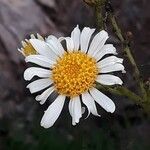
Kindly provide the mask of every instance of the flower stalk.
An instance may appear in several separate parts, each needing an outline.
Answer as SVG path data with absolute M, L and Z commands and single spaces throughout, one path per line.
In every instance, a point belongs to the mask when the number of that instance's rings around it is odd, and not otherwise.
M 103 30 L 104 28 L 104 24 L 103 19 L 104 21 L 102 13 L 103 0 L 95 0 L 95 7 L 94 5 L 96 19 L 97 27 L 99 31 Z
M 103 90 L 106 90 L 110 92 L 111 93 L 121 96 L 125 96 L 129 98 L 130 99 L 134 100 L 137 104 L 141 104 L 141 97 L 135 94 L 135 93 L 124 87 L 118 86 L 114 87 L 102 86 L 97 85 L 101 88 L 103 88 Z
M 118 25 L 115 17 L 113 13 L 113 11 L 109 11 L 108 13 L 108 17 L 110 20 L 112 25 L 115 32 L 115 33 L 121 42 L 123 45 L 124 43 L 124 52 L 125 52 L 127 57 L 131 64 L 134 70 L 134 75 L 136 79 L 137 83 L 138 82 L 140 88 L 142 99 L 143 97 L 142 101 L 147 101 L 147 94 L 145 88 L 144 89 L 144 84 L 141 78 L 139 69 L 138 68 L 136 63 L 132 54 L 129 46 L 128 43 L 125 38 L 124 38 L 122 33 L 121 30 Z M 111 9 L 112 8 L 110 2 L 107 2 L 108 6 L 109 4 Z

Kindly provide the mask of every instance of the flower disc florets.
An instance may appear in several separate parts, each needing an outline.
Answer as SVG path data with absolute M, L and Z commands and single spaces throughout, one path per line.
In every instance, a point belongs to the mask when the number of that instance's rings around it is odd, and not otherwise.
M 52 78 L 54 81 L 54 83 L 58 92 L 58 93 L 72 97 L 73 96 L 79 95 L 84 92 L 88 90 L 89 88 L 93 87 L 98 71 L 96 65 L 96 60 L 86 54 L 79 51 L 78 52 L 74 52 L 66 53 L 58 60 L 56 65 L 55 66 L 52 70 Z

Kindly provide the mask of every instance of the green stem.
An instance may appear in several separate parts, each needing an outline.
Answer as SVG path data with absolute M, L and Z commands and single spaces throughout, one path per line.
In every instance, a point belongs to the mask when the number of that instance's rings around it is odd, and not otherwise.
M 123 36 L 121 30 L 118 25 L 116 21 L 115 16 L 111 13 L 109 13 L 109 17 L 111 21 L 113 27 L 117 36 L 122 43 L 126 45 L 125 46 L 124 50 L 130 62 L 133 67 L 136 80 L 138 82 L 140 89 L 141 94 L 143 98 L 143 101 L 146 101 L 147 99 L 147 95 L 146 90 L 145 90 L 143 81 L 141 79 L 139 70 L 134 59 L 130 49 L 127 42 L 126 41 Z
M 112 95 L 113 94 L 121 96 L 125 96 L 130 99 L 132 100 L 137 104 L 143 107 L 144 110 L 148 113 L 150 113 L 150 102 L 146 101 L 148 102 L 142 102 L 142 98 L 134 93 L 134 92 L 131 91 L 125 87 L 121 86 L 113 87 L 101 85 L 97 83 L 96 86 L 96 88 L 100 89 L 98 90 L 107 91 L 105 92 L 109 91 Z
M 122 37 L 121 29 L 119 28 L 115 18 L 114 15 L 113 16 L 110 12 L 109 14 L 109 17 L 111 21 L 112 25 L 117 36 L 122 43 L 124 43 L 125 40 L 123 36 Z
M 135 73 L 135 77 L 138 82 L 139 86 L 141 90 L 141 95 L 142 95 L 144 99 L 142 100 L 146 101 L 147 99 L 147 95 L 146 91 L 144 87 L 144 84 L 140 76 L 140 73 L 135 61 L 128 46 L 126 46 L 124 50 L 125 51 L 127 55 L 129 60 L 130 60 L 130 62 L 132 65 L 134 69 Z
M 106 86 L 98 84 L 97 83 L 97 88 L 100 89 L 107 91 L 108 91 L 113 94 L 121 96 L 125 96 L 129 98 L 130 99 L 134 100 L 135 103 L 141 104 L 141 97 L 140 97 L 133 92 L 126 88 L 127 87 L 120 86 L 114 87 Z
M 95 7 L 95 12 L 97 27 L 99 31 L 100 31 L 104 29 L 104 25 L 102 13 L 102 4 L 103 6 L 102 0 L 96 0 L 96 3 L 94 9 Z

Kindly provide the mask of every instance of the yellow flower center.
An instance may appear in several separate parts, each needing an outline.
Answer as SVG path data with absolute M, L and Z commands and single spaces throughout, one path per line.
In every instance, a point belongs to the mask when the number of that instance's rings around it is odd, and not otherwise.
M 55 86 L 59 94 L 61 94 L 72 97 L 75 96 L 79 95 L 86 91 L 92 87 L 94 86 L 94 84 L 98 71 L 96 64 L 96 60 L 88 55 L 78 51 L 79 52 L 75 52 L 65 53 L 62 57 L 57 60 L 57 64 L 55 65 L 54 66 L 52 70 L 52 78 L 54 82 L 54 86 Z
M 25 56 L 27 56 L 37 54 L 36 50 L 34 49 L 30 42 L 29 42 L 27 43 L 26 44 L 24 48 L 23 47 L 23 52 Z

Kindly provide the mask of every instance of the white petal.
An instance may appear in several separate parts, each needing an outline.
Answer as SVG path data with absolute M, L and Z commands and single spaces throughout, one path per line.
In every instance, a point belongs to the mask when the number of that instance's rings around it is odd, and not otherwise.
M 51 87 L 46 90 L 40 95 L 36 96 L 36 98 L 34 98 L 38 101 L 40 101 L 40 104 L 44 104 L 47 99 L 54 90 L 54 86 Z
M 104 85 L 112 85 L 117 84 L 122 85 L 123 82 L 122 81 L 119 77 L 112 75 L 106 74 L 102 74 L 104 75 L 98 75 L 97 79 L 95 80 L 98 82 Z
M 33 34 L 30 35 L 31 39 L 36 39 L 35 35 Z
M 25 59 L 26 62 L 29 62 L 34 63 L 43 67 L 51 68 L 54 64 L 56 62 L 52 61 L 46 57 L 41 55 L 29 55 L 31 56 L 27 56 Z
M 119 58 L 115 56 L 112 56 L 108 57 L 102 60 L 97 63 L 98 67 L 98 68 L 102 68 L 108 66 L 118 63 L 123 63 L 123 59 L 121 58 Z
M 56 99 L 48 108 L 45 112 L 42 118 L 41 122 L 41 126 L 45 127 L 43 128 L 48 128 L 52 126 L 53 126 L 53 125 L 58 118 L 61 112 L 64 105 L 65 100 L 65 96 L 59 95 Z
M 33 93 L 40 91 L 46 88 L 52 84 L 52 81 L 48 78 L 44 79 L 39 79 L 34 81 L 27 85 L 27 88 L 29 88 L 30 92 Z
M 25 41 L 21 41 L 22 46 L 25 47 L 27 46 L 27 43 Z
M 73 116 L 74 104 L 74 103 L 71 99 L 69 102 L 69 110 L 70 116 L 71 114 L 72 120 L 72 125 L 76 125 L 75 121 L 73 120 L 74 118 L 72 116 Z
M 49 38 L 46 39 L 46 43 L 47 42 L 49 47 L 51 48 L 54 53 L 61 57 L 64 53 L 64 49 L 61 43 L 60 42 L 55 36 L 51 35 L 47 37 Z
M 54 61 L 56 61 L 56 60 L 58 57 L 52 50 L 48 45 L 47 43 L 38 39 L 30 39 L 30 42 L 36 51 L 40 54 Z
M 113 113 L 115 110 L 115 105 L 113 101 L 108 97 L 95 88 L 94 88 L 90 90 L 90 92 L 95 101 L 103 108 L 108 112 L 109 112 Z
M 104 55 L 108 54 L 112 54 L 116 55 L 117 54 L 116 49 L 112 44 L 107 44 L 103 46 L 102 49 L 97 52 L 95 56 L 94 54 L 94 57 L 97 61 L 101 59 Z
M 88 110 L 88 114 L 86 118 L 90 115 L 90 111 L 93 115 L 98 116 L 100 116 L 97 111 L 97 110 L 94 99 L 92 97 L 88 92 L 84 93 L 82 95 L 82 102 L 87 106 Z
M 41 78 L 50 77 L 51 72 L 50 71 L 50 70 L 45 69 L 37 67 L 29 67 L 31 68 L 27 68 L 24 73 L 24 79 L 27 80 L 31 80 L 34 76 L 43 77 Z
M 44 39 L 38 32 L 37 34 L 37 38 L 40 40 L 44 41 Z
M 66 44 L 67 50 L 68 52 L 72 52 L 74 49 L 74 44 L 72 38 L 68 37 L 60 37 L 59 40 L 61 41 L 66 40 Z
M 26 57 L 24 53 L 22 47 L 20 50 L 18 47 L 18 51 L 25 57 Z
M 80 38 L 80 30 L 78 26 L 78 24 L 74 29 L 71 34 L 71 39 L 73 40 L 74 46 L 74 51 L 78 51 L 79 50 Z
M 86 27 L 82 30 L 80 39 L 81 47 L 81 52 L 82 52 L 86 53 L 88 49 L 90 40 L 93 33 L 94 33 L 95 29 L 91 29 L 87 27 Z
M 77 97 L 72 97 L 74 98 L 70 99 L 69 106 L 69 110 L 70 114 L 72 117 L 72 125 L 76 125 L 76 123 L 79 123 L 79 120 L 82 116 L 82 111 L 81 104 L 79 96 L 75 96 Z
M 103 47 L 105 43 L 108 38 L 108 33 L 105 31 L 103 30 L 97 34 L 93 39 L 89 48 L 88 53 L 90 55 L 94 57 L 98 51 L 100 51 L 102 47 Z
M 101 73 L 105 73 L 117 71 L 121 71 L 124 72 L 124 66 L 122 64 L 116 63 L 117 64 L 110 65 L 99 69 L 100 74 Z

